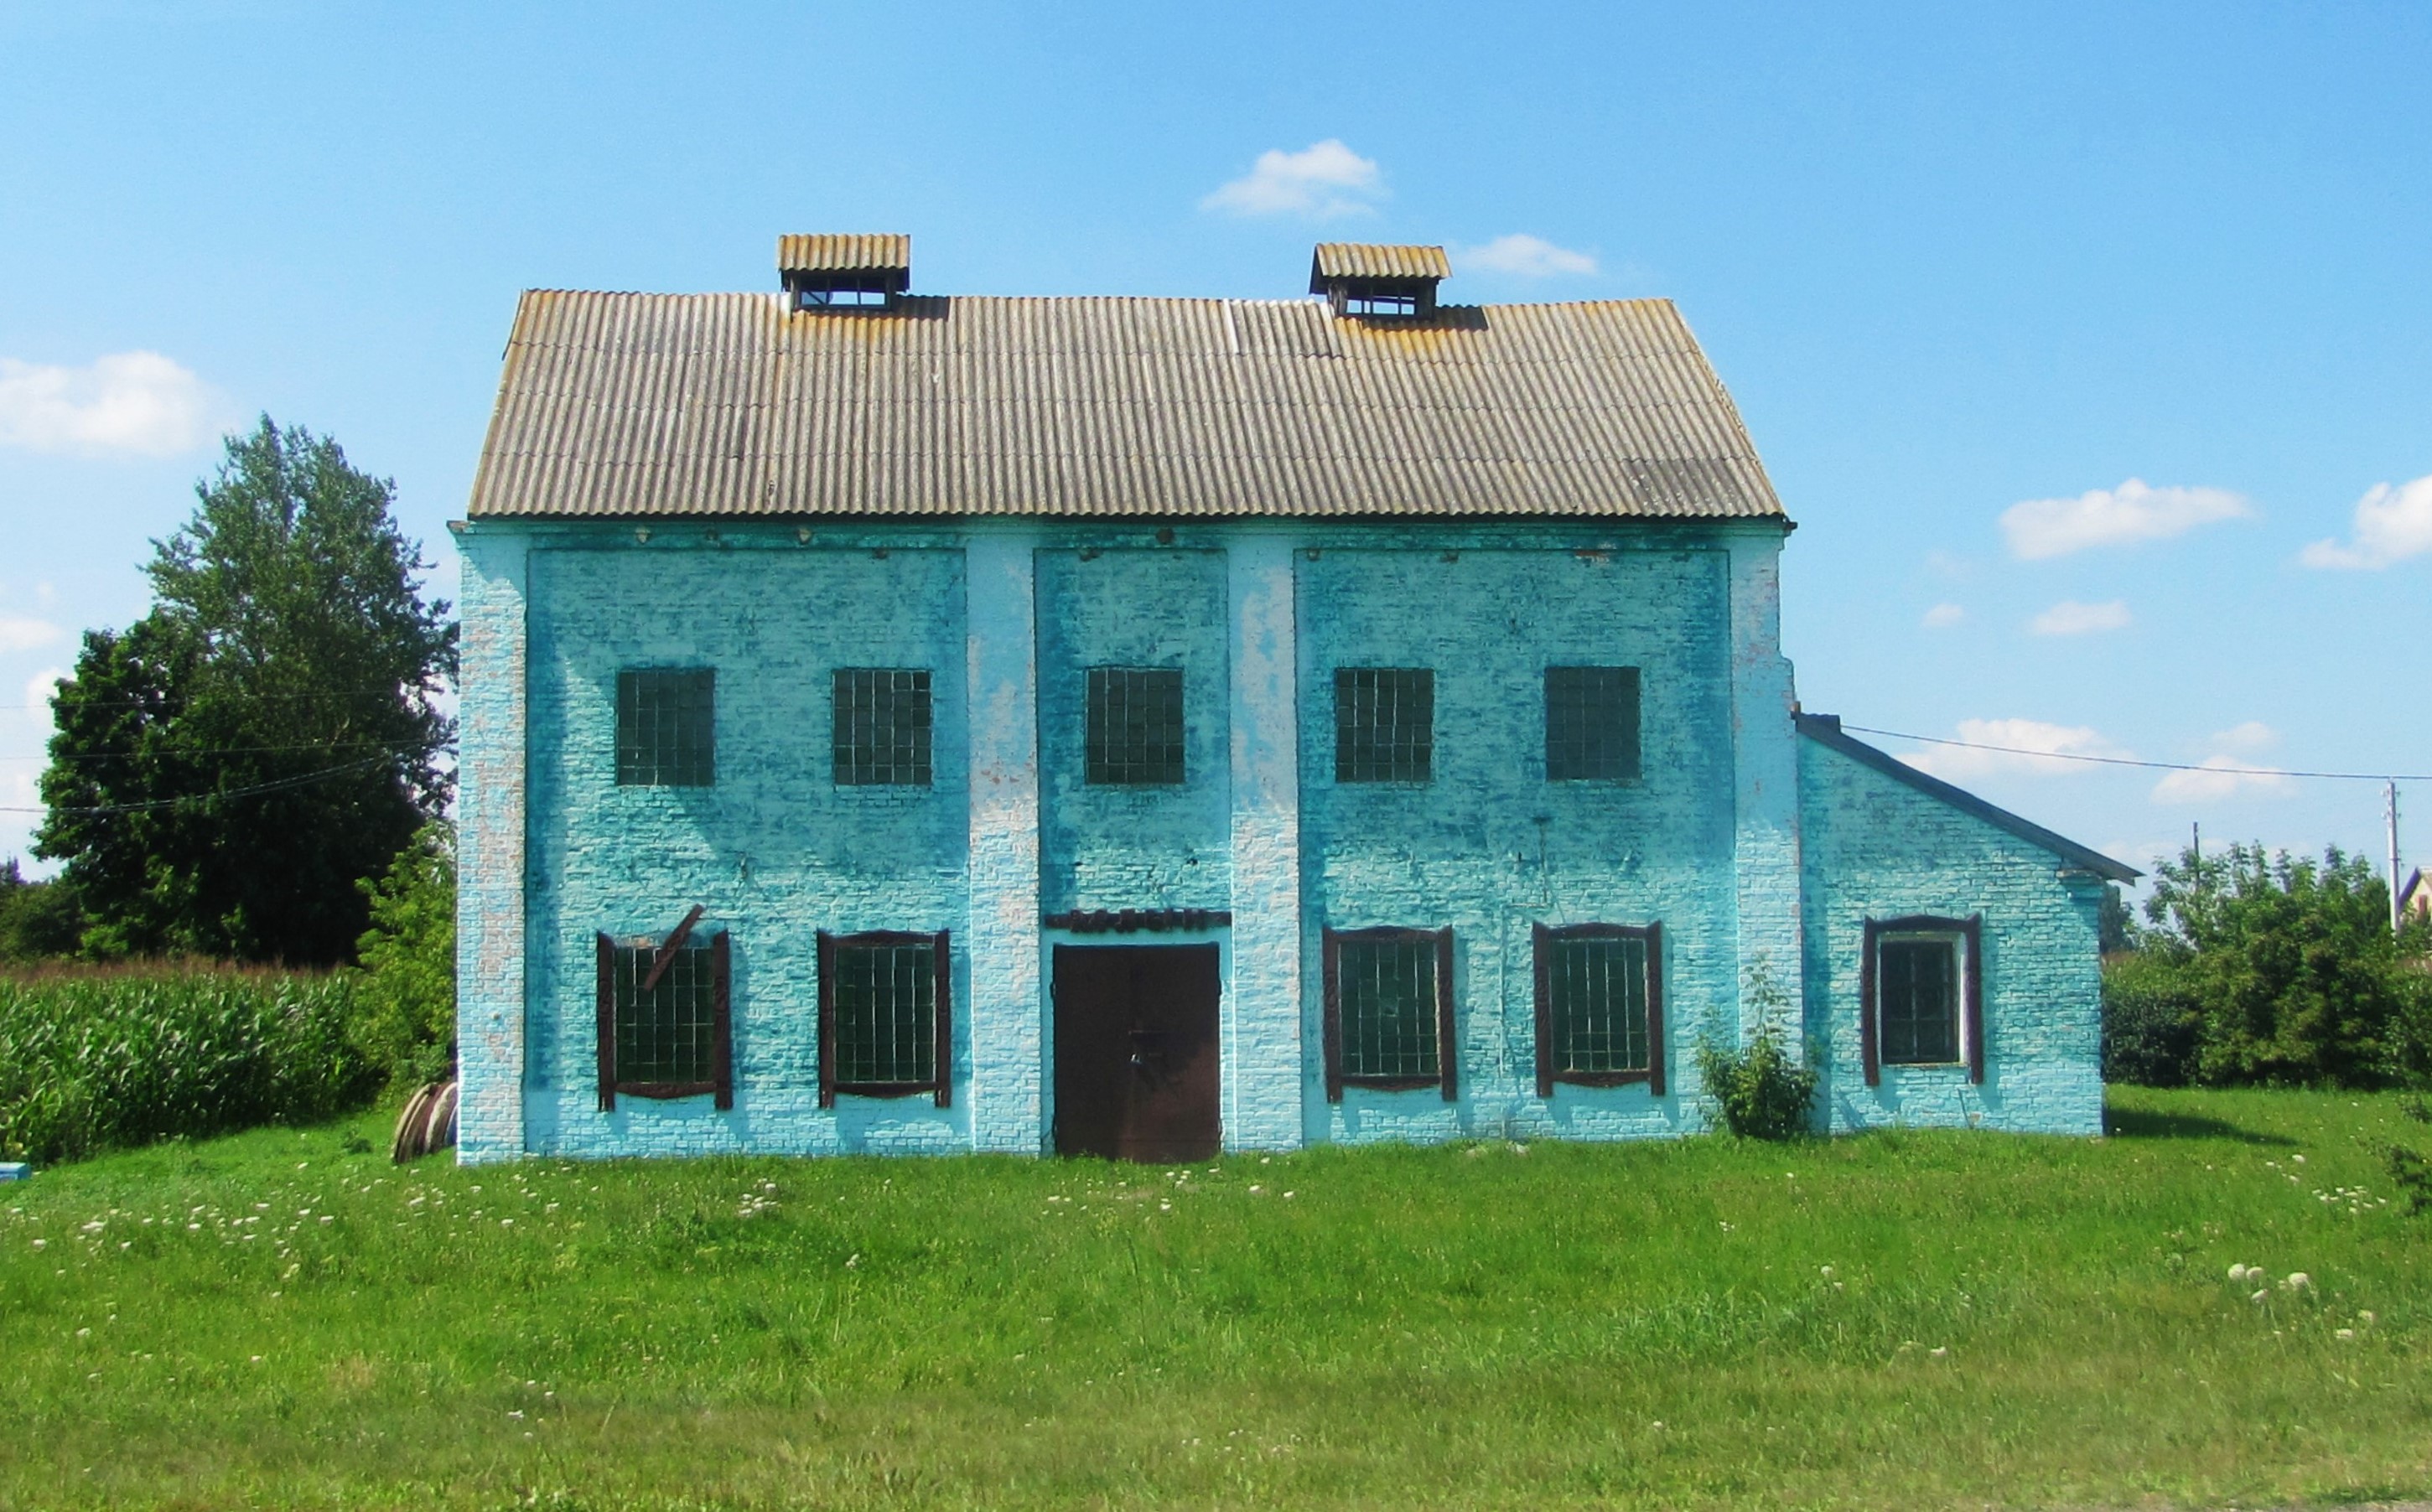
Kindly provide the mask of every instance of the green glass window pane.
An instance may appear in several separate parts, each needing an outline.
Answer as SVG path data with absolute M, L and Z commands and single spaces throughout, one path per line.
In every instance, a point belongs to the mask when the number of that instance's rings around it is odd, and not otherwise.
M 1552 943 L 1548 980 L 1555 1066 L 1562 1072 L 1607 1073 L 1644 1071 L 1651 1066 L 1647 1000 L 1647 950 L 1644 938 L 1559 938 Z
M 1338 996 L 1343 1074 L 1354 1077 L 1434 1077 L 1440 1074 L 1437 1025 L 1436 945 L 1433 940 L 1345 940 L 1339 945 Z
M 616 781 L 620 785 L 665 786 L 705 786 L 714 784 L 715 670 L 707 668 L 647 668 L 621 670 L 617 678 L 616 725 Z
M 1431 780 L 1432 746 L 1433 672 L 1426 668 L 1338 668 L 1336 675 L 1337 781 L 1343 782 L 1425 782 Z
M 618 1083 L 705 1083 L 714 1077 L 715 982 L 711 948 L 705 944 L 685 944 L 654 987 L 642 989 L 658 951 L 652 947 L 617 947 L 616 951 L 614 991 L 616 1079 Z
M 1893 940 L 1879 946 L 1878 992 L 1881 1059 L 1887 1064 L 1951 1064 L 1959 1060 L 1957 949 L 1953 942 L 1943 940 Z
M 832 756 L 836 785 L 931 785 L 933 714 L 931 673 L 924 669 L 843 668 L 834 674 Z
M 1553 666 L 1545 672 L 1546 769 L 1549 781 L 1625 781 L 1640 776 L 1640 696 L 1638 668 L 1617 666 Z
M 1093 667 L 1087 671 L 1085 730 L 1085 780 L 1089 784 L 1170 785 L 1185 781 L 1183 673 L 1179 668 Z
M 838 944 L 834 952 L 834 1082 L 840 1084 L 927 1084 L 936 1081 L 936 949 L 924 943 Z

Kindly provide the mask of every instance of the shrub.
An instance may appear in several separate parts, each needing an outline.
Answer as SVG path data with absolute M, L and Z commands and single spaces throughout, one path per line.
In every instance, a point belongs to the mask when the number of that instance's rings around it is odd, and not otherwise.
M 356 988 L 346 977 L 148 966 L 0 980 L 0 1157 L 53 1163 L 168 1137 L 211 1135 L 265 1123 L 319 1121 L 363 1104 L 378 1085 L 378 1074 L 348 1038 Z
M 2198 1024 L 2191 1076 L 2204 1084 L 2375 1087 L 2419 1081 L 2432 1066 L 2432 980 L 2411 966 L 2390 929 L 2388 892 L 2367 860 L 2331 848 L 2321 861 L 2235 845 L 2208 858 L 2186 850 L 2176 862 L 2161 864 L 2147 912 L 2156 928 L 2141 932 L 2139 980 L 2158 994 L 2195 1006 Z
M 395 1089 L 423 1084 L 448 1075 L 454 1051 L 456 994 L 456 871 L 453 829 L 442 820 L 424 827 L 379 880 L 358 883 L 369 899 L 372 926 L 357 943 L 363 969 L 352 1035 L 354 1044 Z
M 1714 1097 L 1730 1130 L 1738 1136 L 1775 1140 L 1789 1139 L 1810 1130 L 1810 1109 L 1820 1076 L 1816 1068 L 1791 1052 L 1782 1020 L 1787 1007 L 1786 996 L 1773 980 L 1767 963 L 1760 958 L 1748 970 L 1748 996 L 1760 1019 L 1761 1028 L 1745 1048 L 1734 1049 L 1706 1037 L 1697 1050 L 1697 1061 L 1708 1095 Z
M 2153 1086 L 2182 1086 L 2193 1080 L 2202 1024 L 2201 1001 L 2190 994 L 2175 963 L 2161 953 L 2134 951 L 2105 958 L 2102 966 L 2102 1068 L 2104 1081 Z

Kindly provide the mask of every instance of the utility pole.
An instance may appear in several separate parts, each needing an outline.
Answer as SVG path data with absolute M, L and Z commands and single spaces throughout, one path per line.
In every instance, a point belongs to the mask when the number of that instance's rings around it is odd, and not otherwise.
M 2390 927 L 2394 936 L 2399 932 L 2401 923 L 2399 880 L 2398 798 L 2396 785 L 2393 780 L 2386 783 L 2386 806 Z

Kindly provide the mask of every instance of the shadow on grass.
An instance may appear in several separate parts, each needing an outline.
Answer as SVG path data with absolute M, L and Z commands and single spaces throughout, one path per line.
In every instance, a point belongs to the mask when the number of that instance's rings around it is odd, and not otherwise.
M 2221 1139 L 2256 1146 L 2291 1147 L 2299 1142 L 2286 1136 L 2249 1130 L 2218 1118 L 2199 1115 L 2113 1107 L 2105 1110 L 2105 1131 L 2110 1135 L 2127 1138 Z

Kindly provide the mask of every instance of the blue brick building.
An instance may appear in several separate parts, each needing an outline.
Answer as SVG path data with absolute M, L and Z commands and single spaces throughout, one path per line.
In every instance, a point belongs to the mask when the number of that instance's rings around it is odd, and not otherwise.
M 1693 1050 L 1777 1023 L 1824 1067 L 1818 1116 L 1834 1130 L 1899 1123 L 2082 1133 L 2100 1129 L 2096 934 L 2102 883 L 2130 870 L 1914 770 L 1799 710 L 1778 636 L 1779 556 L 1791 528 L 1725 391 L 1668 302 L 1440 306 L 1436 248 L 1321 246 L 1308 301 L 938 297 L 912 294 L 905 238 L 786 237 L 772 294 L 527 294 L 464 523 L 460 1037 L 462 1155 L 1065 1150 L 1157 1160 L 1338 1140 L 1666 1136 L 1708 1126 Z

